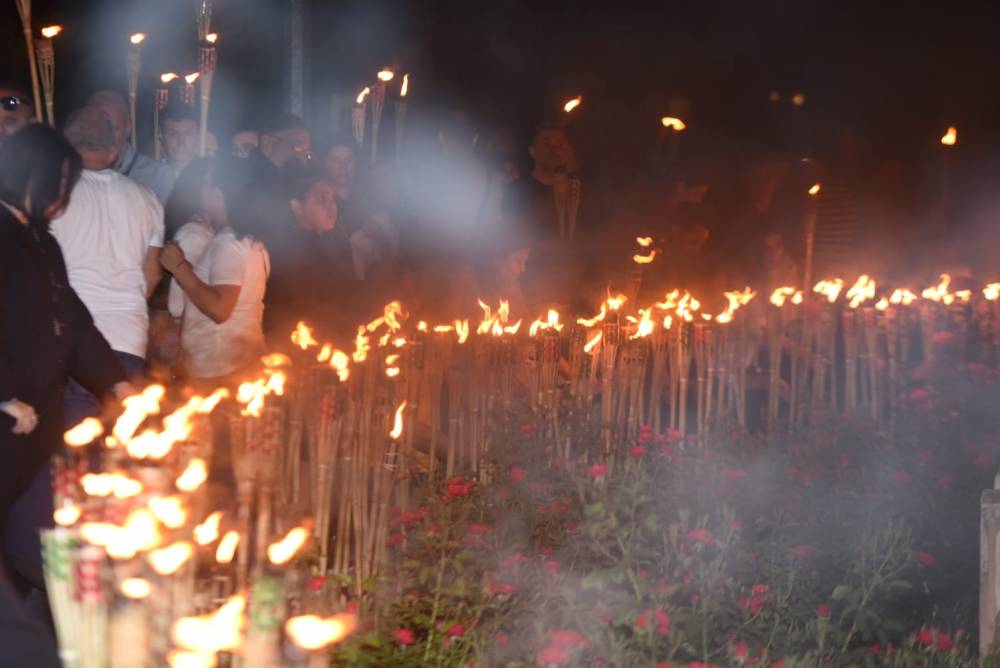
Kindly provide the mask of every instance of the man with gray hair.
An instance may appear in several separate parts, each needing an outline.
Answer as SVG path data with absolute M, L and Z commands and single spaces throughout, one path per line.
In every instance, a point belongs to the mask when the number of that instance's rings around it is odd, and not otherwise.
M 99 107 L 108 117 L 113 126 L 115 151 L 117 155 L 117 159 L 113 166 L 114 170 L 151 189 L 161 204 L 165 203 L 174 186 L 175 176 L 169 165 L 139 153 L 137 147 L 131 145 L 130 139 L 132 128 L 130 112 L 125 99 L 118 93 L 108 90 L 103 90 L 92 94 L 87 105 Z

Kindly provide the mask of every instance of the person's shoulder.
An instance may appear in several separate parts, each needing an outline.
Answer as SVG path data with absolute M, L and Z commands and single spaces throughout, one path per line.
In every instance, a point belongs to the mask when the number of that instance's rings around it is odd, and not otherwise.
M 188 221 L 178 229 L 174 236 L 174 240 L 180 240 L 188 238 L 203 238 L 207 239 L 213 236 L 213 232 L 205 222 L 196 218 Z

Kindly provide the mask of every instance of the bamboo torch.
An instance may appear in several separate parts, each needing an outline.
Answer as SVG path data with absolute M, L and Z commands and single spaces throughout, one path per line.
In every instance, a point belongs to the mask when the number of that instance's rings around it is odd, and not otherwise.
M 372 140 L 371 144 L 372 148 L 371 159 L 373 163 L 377 160 L 378 137 L 387 85 L 394 77 L 394 72 L 388 68 L 383 68 L 377 75 L 377 83 L 372 91 Z
M 366 106 L 368 97 L 371 92 L 371 88 L 366 86 L 358 95 L 355 101 L 355 104 L 352 109 L 352 126 L 354 137 L 359 146 L 363 146 L 365 134 Z
M 200 156 L 206 156 L 208 126 L 208 116 L 211 97 L 212 84 L 217 60 L 215 45 L 218 37 L 216 33 L 209 33 L 205 37 L 200 50 L 199 70 L 201 85 L 200 134 Z
M 136 33 L 130 36 L 130 47 L 127 59 L 128 81 L 128 92 L 131 127 L 131 141 L 134 148 L 138 151 L 137 138 L 136 108 L 138 80 L 141 63 L 141 45 L 147 36 L 143 33 Z
M 157 88 L 155 94 L 153 115 L 154 135 L 154 156 L 156 160 L 160 160 L 162 152 L 162 140 L 160 135 L 159 118 L 159 113 L 168 106 L 169 98 L 169 90 L 168 85 L 173 81 L 178 78 L 178 74 L 172 73 L 165 73 L 160 76 L 161 86 Z
M 20 17 L 27 50 L 31 75 L 36 118 L 38 122 L 43 122 L 41 96 L 35 50 L 35 46 L 31 24 L 31 0 L 16 0 L 17 7 Z
M 812 185 L 807 192 L 809 196 L 807 200 L 803 220 L 805 236 L 805 248 L 804 277 L 803 286 L 807 288 L 812 285 L 813 271 L 814 244 L 817 216 L 817 206 L 819 194 L 821 190 L 821 184 L 817 182 Z
M 39 73 L 41 81 L 47 119 L 48 123 L 51 127 L 55 127 L 54 112 L 54 52 L 52 39 L 62 31 L 62 26 L 44 26 L 41 31 L 42 39 L 36 40 L 36 47 Z
M 404 142 L 406 121 L 408 106 L 407 98 L 409 86 L 409 73 L 403 75 L 399 98 L 395 104 L 395 152 L 397 161 L 399 161 L 402 154 L 402 147 Z
M 185 85 L 183 92 L 183 101 L 185 105 L 194 107 L 194 99 L 195 85 L 201 75 L 197 72 L 193 73 L 189 74 L 184 77 Z

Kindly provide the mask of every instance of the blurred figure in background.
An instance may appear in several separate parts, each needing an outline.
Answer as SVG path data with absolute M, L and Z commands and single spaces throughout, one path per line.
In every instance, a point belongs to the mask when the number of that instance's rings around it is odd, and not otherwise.
M 8 138 L 19 130 L 35 121 L 35 112 L 32 101 L 27 92 L 20 87 L 6 82 L 0 82 L 0 149 Z
M 259 134 L 258 130 L 242 129 L 234 133 L 231 139 L 231 153 L 234 157 L 246 159 L 250 157 L 251 153 L 259 149 Z
M 258 146 L 259 154 L 265 158 L 278 170 L 283 169 L 289 161 L 296 160 L 303 163 L 312 159 L 311 142 L 311 135 L 303 120 L 291 114 L 282 114 L 272 119 L 262 127 L 258 135 Z

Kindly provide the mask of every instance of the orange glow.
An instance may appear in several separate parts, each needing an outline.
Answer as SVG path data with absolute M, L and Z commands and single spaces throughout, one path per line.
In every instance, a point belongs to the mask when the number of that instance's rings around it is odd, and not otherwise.
M 735 311 L 749 303 L 757 294 L 749 287 L 745 287 L 743 291 L 728 291 L 724 293 L 728 303 L 726 310 L 722 313 L 716 316 L 716 321 L 722 324 L 727 324 L 731 322 Z
M 221 388 L 208 397 L 194 396 L 185 404 L 163 419 L 163 429 L 158 432 L 149 428 L 138 436 L 128 441 L 127 450 L 130 456 L 139 459 L 161 459 L 169 453 L 175 443 L 187 439 L 195 428 L 192 419 L 197 413 L 203 415 L 211 412 L 224 397 L 228 396 L 228 390 Z
M 802 107 L 805 103 L 806 99 L 803 93 L 796 93 L 792 96 L 791 100 L 793 104 L 798 107 Z
M 88 417 L 69 430 L 64 433 L 64 442 L 71 447 L 82 447 L 92 442 L 102 435 L 104 431 L 103 424 L 96 418 L 92 417 Z
M 636 241 L 639 246 L 646 248 L 650 247 L 654 241 L 652 237 L 637 237 Z
M 120 443 L 127 443 L 141 424 L 150 416 L 160 413 L 160 403 L 165 393 L 165 388 L 161 385 L 151 385 L 143 389 L 142 393 L 125 398 L 122 402 L 124 409 L 123 413 L 119 416 L 112 430 L 113 437 Z
M 564 326 L 559 322 L 560 316 L 558 312 L 553 309 L 549 309 L 545 320 L 538 319 L 532 323 L 529 329 L 529 336 L 535 337 L 539 331 L 548 330 L 553 330 L 557 332 L 561 332 Z
M 600 330 L 584 345 L 584 352 L 589 354 L 593 352 L 602 339 L 603 334 Z
M 367 358 L 368 353 L 371 349 L 369 337 L 366 334 L 366 328 L 363 326 L 359 326 L 355 340 L 355 350 L 352 356 L 353 361 L 356 363 L 364 362 Z
M 657 254 L 657 250 L 653 250 L 646 255 L 636 254 L 633 257 L 633 261 L 638 264 L 647 264 L 652 263 L 655 258 Z
M 361 90 L 356 99 L 356 104 L 361 105 L 365 103 L 366 99 L 370 93 L 370 87 L 366 87 Z
M 952 146 L 956 144 L 958 135 L 957 128 L 953 126 L 949 126 L 945 134 L 940 139 L 941 144 L 948 146 Z
M 199 488 L 207 479 L 208 475 L 207 465 L 204 459 L 195 457 L 191 460 L 185 470 L 177 479 L 175 484 L 179 490 L 186 492 L 192 492 Z
M 290 618 L 285 625 L 285 629 L 288 636 L 298 647 L 309 651 L 315 651 L 341 641 L 355 629 L 357 621 L 356 616 L 348 613 L 342 613 L 325 619 L 315 615 L 303 615 Z
M 218 33 L 210 33 L 206 35 L 206 42 L 212 45 L 215 45 L 218 39 Z
M 843 279 L 837 278 L 820 280 L 813 288 L 813 292 L 825 296 L 831 304 L 837 301 L 844 284 Z
M 187 512 L 183 505 L 182 500 L 177 496 L 172 496 L 168 497 L 154 497 L 150 498 L 147 504 L 149 508 L 158 520 L 167 527 L 176 529 L 184 525 L 187 518 Z
M 81 508 L 76 505 L 68 505 L 54 510 L 53 517 L 55 523 L 60 526 L 66 527 L 74 525 L 78 520 L 82 514 Z
M 227 564 L 231 563 L 235 555 L 235 553 L 240 541 L 240 534 L 235 530 L 230 530 L 225 534 L 220 542 L 216 552 L 216 561 L 221 564 Z
M 113 473 L 89 473 L 81 476 L 81 485 L 88 496 L 106 497 L 113 494 L 117 498 L 122 499 L 134 497 L 141 493 L 143 489 L 142 483 L 129 477 L 121 472 Z
M 244 614 L 247 599 L 241 595 L 230 597 L 217 611 L 205 615 L 179 618 L 174 624 L 171 631 L 171 636 L 176 646 L 189 651 L 211 653 L 237 650 L 241 644 L 241 632 L 246 621 Z
M 661 310 L 668 311 L 676 308 L 678 304 L 678 300 L 680 296 L 680 289 L 674 289 L 674 290 L 666 294 L 663 301 L 654 304 L 655 307 Z
M 403 430 L 403 414 L 407 405 L 407 401 L 404 400 L 395 411 L 394 425 L 389 434 L 390 438 L 394 440 L 398 440 L 402 434 Z
M 635 333 L 629 336 L 629 340 L 633 340 L 646 337 L 654 331 L 655 323 L 651 317 L 652 307 L 647 309 L 639 309 L 639 319 L 629 316 L 629 320 L 637 325 Z
M 939 282 L 937 286 L 933 286 L 928 288 L 923 291 L 921 296 L 926 299 L 936 302 L 942 302 L 949 305 L 953 300 L 948 289 L 952 279 L 949 274 L 941 274 Z
M 602 303 L 600 312 L 592 318 L 588 319 L 581 318 L 577 320 L 577 324 L 583 325 L 585 327 L 590 328 L 595 326 L 599 322 L 603 321 L 607 314 L 607 305 Z
M 780 101 L 781 95 L 778 90 L 772 90 L 769 94 L 769 99 L 772 103 L 776 103 Z
M 167 665 L 171 668 L 217 668 L 218 664 L 218 660 L 214 652 L 193 652 L 177 650 L 171 650 L 167 655 Z
M 130 43 L 136 46 L 140 45 L 144 41 L 146 37 L 146 33 L 136 33 L 130 36 Z
M 279 371 L 271 374 L 266 380 L 259 378 L 255 381 L 242 383 L 239 387 L 237 393 L 237 401 L 244 406 L 241 415 L 259 417 L 263 409 L 265 397 L 271 394 L 283 395 L 286 378 L 285 374 Z
M 322 347 L 316 358 L 317 362 L 322 363 L 328 362 L 332 354 L 333 349 L 331 344 L 325 343 Z
M 677 303 L 676 314 L 687 322 L 691 322 L 693 319 L 693 312 L 700 310 L 700 302 L 689 293 L 685 291 L 685 293 Z
M 1000 283 L 991 283 L 986 286 L 982 291 L 985 299 L 989 301 L 997 301 L 1000 297 Z
M 280 353 L 272 353 L 261 357 L 261 363 L 269 369 L 271 369 L 283 366 L 290 366 L 292 362 L 288 356 Z
M 770 303 L 778 307 L 783 307 L 787 299 L 791 297 L 796 293 L 796 288 L 788 286 L 784 286 L 775 289 L 772 293 L 769 299 Z
M 194 528 L 193 533 L 195 541 L 198 545 L 205 546 L 215 541 L 219 536 L 219 531 L 223 513 L 219 510 L 209 515 L 205 520 Z
M 54 25 L 52 26 L 47 26 L 42 28 L 41 31 L 42 36 L 48 39 L 51 39 L 58 35 L 64 29 L 58 25 Z
M 200 77 L 200 72 L 195 72 L 189 74 L 184 77 L 185 82 L 189 85 L 193 85 Z
M 971 300 L 971 290 L 966 289 L 964 290 L 955 291 L 954 295 L 961 303 L 966 304 Z
M 578 95 L 564 103 L 563 108 L 564 112 L 569 113 L 571 112 L 581 105 L 582 101 L 582 95 Z
M 397 367 L 388 367 L 385 371 L 385 375 L 390 378 L 394 378 L 400 376 L 400 369 Z
M 861 275 L 854 285 L 846 292 L 845 296 L 849 301 L 849 307 L 855 309 L 863 303 L 868 300 L 874 299 L 876 288 L 876 282 L 867 275 Z
M 615 311 L 620 310 L 627 300 L 627 297 L 623 294 L 619 294 L 612 297 L 610 295 L 606 302 L 608 307 L 611 311 Z
M 822 187 L 820 183 L 815 183 L 809 188 L 808 193 L 811 196 L 816 197 L 820 192 Z
M 890 304 L 887 298 L 883 296 L 875 305 L 875 310 L 883 311 L 887 310 Z
M 318 343 L 314 337 L 312 329 L 303 321 L 299 321 L 291 336 L 291 342 L 304 351 L 311 347 L 318 345 Z
M 417 325 L 417 330 L 421 332 L 428 332 L 428 323 L 425 321 L 419 321 Z
M 132 512 L 121 527 L 109 524 L 94 527 L 91 536 L 91 542 L 103 546 L 110 557 L 114 559 L 131 559 L 139 552 L 143 552 L 151 550 L 160 544 L 161 538 L 155 517 L 150 511 L 143 507 Z
M 403 75 L 402 84 L 400 92 L 400 97 L 404 98 L 408 95 L 409 79 L 409 74 L 407 73 Z
M 394 74 L 392 70 L 388 69 L 383 69 L 377 73 L 377 77 L 380 82 L 386 83 L 390 81 L 394 78 Z
M 897 305 L 901 304 L 907 306 L 911 304 L 919 298 L 908 289 L 901 289 L 897 288 L 891 295 L 889 299 L 890 304 Z
M 161 575 L 167 576 L 173 574 L 178 570 L 189 560 L 193 553 L 193 545 L 189 542 L 183 541 L 179 541 L 167 547 L 150 552 L 148 556 L 148 560 L 154 571 Z
M 469 320 L 456 320 L 454 324 L 454 329 L 458 337 L 458 343 L 463 344 L 467 341 L 470 333 Z
M 290 531 L 279 541 L 268 546 L 267 551 L 268 557 L 272 564 L 277 565 L 283 565 L 290 561 L 303 546 L 308 538 L 309 533 L 305 528 L 297 527 Z
M 679 132 L 685 130 L 687 126 L 681 119 L 669 116 L 665 116 L 661 118 L 661 125 L 666 128 Z
M 673 321 L 673 317 L 669 315 L 664 317 L 663 324 L 664 329 L 669 330 L 672 326 Z
M 129 599 L 138 600 L 144 599 L 150 595 L 152 587 L 149 581 L 142 578 L 135 577 L 126 579 L 121 583 L 120 588 L 121 593 Z
M 330 360 L 330 365 L 337 373 L 338 377 L 341 382 L 346 382 L 349 377 L 350 372 L 349 368 L 350 358 L 347 354 L 339 350 L 335 350 L 332 354 Z

